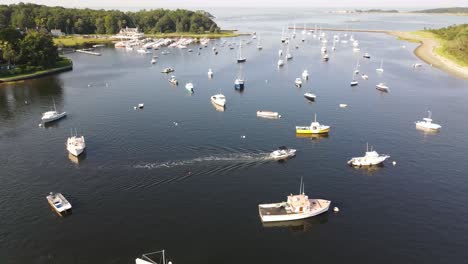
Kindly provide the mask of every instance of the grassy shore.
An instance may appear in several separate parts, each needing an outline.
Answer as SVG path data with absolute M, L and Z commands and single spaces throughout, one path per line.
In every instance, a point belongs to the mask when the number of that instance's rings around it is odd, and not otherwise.
M 97 44 L 103 44 L 112 43 L 112 39 L 108 36 L 97 36 L 87 37 L 76 35 L 72 35 L 74 36 L 67 36 L 55 38 L 53 39 L 55 44 L 60 47 L 77 47 L 86 45 Z
M 61 57 L 61 58 L 54 67 L 37 71 L 4 76 L 0 77 L 0 83 L 4 83 L 13 82 L 36 78 L 61 72 L 68 71 L 73 69 L 73 64 L 71 60 L 67 58 L 63 57 Z

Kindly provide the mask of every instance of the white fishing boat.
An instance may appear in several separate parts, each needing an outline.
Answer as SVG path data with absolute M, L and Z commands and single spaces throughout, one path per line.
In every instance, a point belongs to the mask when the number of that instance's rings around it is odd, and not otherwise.
M 194 92 L 194 87 L 193 83 L 190 82 L 186 84 L 185 87 L 188 91 L 193 92 Z
M 287 46 L 286 57 L 285 55 L 287 61 L 288 60 L 289 60 L 293 58 L 293 56 L 290 51 L 290 45 L 288 42 Z
M 368 75 L 364 74 L 362 74 L 361 77 L 362 79 L 367 80 L 369 79 Z
M 304 97 L 309 100 L 311 101 L 315 101 L 316 97 L 316 95 L 312 93 L 308 92 L 304 94 Z
M 209 79 L 213 78 L 213 74 L 214 74 L 211 68 L 208 70 L 208 78 L 211 78 Z
M 165 250 L 161 250 L 159 251 L 148 253 L 142 254 L 141 258 L 136 258 L 135 260 L 135 264 L 172 264 L 172 262 L 166 259 L 165 252 Z M 156 255 L 159 257 L 154 257 L 152 256 Z
M 270 158 L 277 160 L 282 160 L 290 158 L 295 156 L 296 154 L 296 149 L 290 149 L 285 146 L 280 146 L 279 148 L 271 153 L 270 154 Z
M 211 96 L 211 101 L 215 104 L 219 106 L 224 107 L 226 104 L 226 99 L 224 95 L 222 94 L 218 94 Z
M 170 73 L 175 71 L 173 68 L 169 67 L 168 68 L 164 68 L 161 72 L 162 73 Z
M 302 77 L 304 80 L 308 80 L 309 78 L 309 74 L 307 70 L 304 70 L 302 74 Z
M 268 111 L 261 110 L 257 111 L 257 117 L 270 118 L 280 118 L 281 116 L 278 112 Z
M 313 122 L 312 122 L 310 126 L 296 126 L 296 133 L 299 134 L 321 134 L 328 133 L 330 129 L 330 126 L 320 124 L 320 123 L 316 121 L 316 114 Z
M 239 45 L 239 56 L 237 60 L 237 63 L 242 63 L 246 61 L 246 58 L 242 56 L 242 43 L 240 40 Z
M 72 132 L 70 137 L 67 139 L 66 146 L 69 153 L 75 156 L 79 156 L 84 151 L 86 146 L 84 136 L 78 136 L 75 129 L 75 133 Z
M 176 76 L 172 75 L 170 79 L 168 79 L 169 82 L 174 85 L 178 85 L 178 79 L 177 81 Z
M 384 72 L 383 65 L 383 58 L 381 61 L 380 67 L 375 70 L 379 73 L 383 73 Z
M 50 192 L 48 196 L 46 196 L 46 198 L 51 207 L 60 215 L 62 215 L 72 210 L 72 206 L 64 196 L 60 193 L 56 193 Z
M 301 184 L 299 194 L 295 195 L 291 195 L 287 196 L 287 201 L 278 203 L 264 204 L 258 204 L 259 214 L 262 222 L 288 221 L 295 220 L 303 219 L 311 217 L 327 212 L 329 208 L 331 201 L 322 199 L 309 199 L 307 195 L 305 195 L 304 186 L 301 178 Z
M 383 92 L 387 92 L 389 91 L 389 87 L 384 83 L 380 83 L 376 85 L 376 89 Z
M 43 123 L 53 122 L 66 116 L 66 112 L 59 113 L 56 109 L 55 101 L 53 99 L 53 105 L 54 109 L 55 110 L 51 111 L 44 112 L 41 119 Z
M 432 123 L 432 115 L 431 111 L 428 111 L 428 117 L 423 119 L 422 121 L 416 121 L 415 123 L 417 128 L 427 130 L 432 130 L 436 131 L 440 129 L 441 129 L 441 125 L 434 123 Z
M 350 159 L 347 163 L 351 166 L 361 167 L 362 166 L 372 166 L 381 165 L 384 161 L 390 157 L 391 156 L 378 154 L 371 146 L 371 150 L 369 152 L 369 147 L 367 143 L 367 147 L 366 151 L 365 156 L 361 157 L 354 157 Z
M 301 78 L 296 78 L 295 81 L 295 86 L 297 87 L 301 87 L 302 86 L 302 82 Z

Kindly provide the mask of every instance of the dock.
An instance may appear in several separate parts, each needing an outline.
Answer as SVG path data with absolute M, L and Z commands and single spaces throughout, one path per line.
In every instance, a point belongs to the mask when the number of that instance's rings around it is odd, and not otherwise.
M 348 29 L 330 28 L 321 28 L 316 30 L 327 31 L 332 31 L 351 32 L 358 32 L 377 33 L 384 33 L 386 34 L 391 32 L 387 30 L 382 30 L 364 29 Z M 298 30 L 304 30 L 308 31 L 310 30 L 314 31 L 315 29 L 316 28 L 312 28 L 296 27 L 295 29 Z M 294 28 L 292 27 L 287 28 L 293 30 Z
M 86 49 L 77 49 L 76 52 L 87 54 L 91 55 L 100 56 L 101 56 L 101 53 L 90 51 L 92 50 Z

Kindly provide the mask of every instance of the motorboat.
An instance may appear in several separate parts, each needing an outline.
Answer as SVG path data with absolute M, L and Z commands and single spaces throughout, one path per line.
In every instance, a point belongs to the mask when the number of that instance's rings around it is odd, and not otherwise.
M 161 250 L 159 251 L 148 253 L 142 254 L 141 258 L 136 258 L 135 260 L 135 264 L 172 264 L 172 262 L 166 259 L 165 252 L 165 250 Z M 153 255 L 157 255 L 159 257 L 153 257 Z
M 354 79 L 350 82 L 350 86 L 357 86 L 358 85 L 358 81 L 353 78 Z
M 302 86 L 302 82 L 301 78 L 297 78 L 296 77 L 295 82 L 296 87 L 301 87 Z
M 213 72 L 211 68 L 208 70 L 208 78 L 211 78 L 209 79 L 213 78 Z
M 321 53 L 326 53 L 327 51 L 327 50 L 326 46 L 322 46 L 321 49 Z
M 243 90 L 244 88 L 244 80 L 240 78 L 237 78 L 234 83 L 234 88 L 237 90 Z
M 188 91 L 193 92 L 194 92 L 194 87 L 193 83 L 190 82 L 186 84 L 185 87 Z
M 257 117 L 272 118 L 280 118 L 281 116 L 278 112 L 268 111 L 259 110 L 258 112 L 257 110 Z
M 152 64 L 156 64 L 156 62 L 157 62 L 155 58 L 152 58 L 151 63 Z
M 324 54 L 322 57 L 323 61 L 325 61 L 325 62 L 329 60 L 329 55 L 328 54 Z
M 167 73 L 165 74 L 170 73 L 175 71 L 173 68 L 169 67 L 167 68 L 165 68 L 160 72 L 163 73 Z
M 53 105 L 54 109 L 55 110 L 51 111 L 44 112 L 41 119 L 43 123 L 46 123 L 55 121 L 60 119 L 66 116 L 66 112 L 62 112 L 62 113 L 57 112 L 55 104 L 55 101 L 53 101 Z
M 422 64 L 418 63 L 414 63 L 412 66 L 413 68 L 417 68 L 422 67 Z
M 305 80 L 308 80 L 309 76 L 309 74 L 307 70 L 304 70 L 302 74 L 302 78 Z
M 313 122 L 312 122 L 310 126 L 296 126 L 296 133 L 299 134 L 319 134 L 328 133 L 330 130 L 330 126 L 320 124 L 320 123 L 316 121 L 316 114 Z
M 143 109 L 144 107 L 144 103 L 139 103 L 138 106 L 139 109 Z
M 354 157 L 350 159 L 347 163 L 351 166 L 359 167 L 364 166 L 372 166 L 381 165 L 384 161 L 390 157 L 389 155 L 384 155 L 378 154 L 374 149 L 373 151 L 372 146 L 370 151 L 369 152 L 369 147 L 367 143 L 367 149 L 364 157 Z
M 278 149 L 270 153 L 270 158 L 277 160 L 282 160 L 287 159 L 296 155 L 296 149 L 290 149 L 285 146 L 280 146 Z
M 277 63 L 277 66 L 280 67 L 284 66 L 284 60 L 283 59 L 279 59 Z
M 362 79 L 367 80 L 368 80 L 369 77 L 367 76 L 369 75 L 363 74 L 361 76 Z
M 239 45 L 239 56 L 237 60 L 237 63 L 241 63 L 246 62 L 246 58 L 242 56 L 242 42 L 240 42 Z
M 176 76 L 172 75 L 170 79 L 168 79 L 169 82 L 174 85 L 178 85 L 178 79 L 177 81 Z
M 363 58 L 370 59 L 371 57 L 369 53 L 365 53 L 363 56 Z
M 56 193 L 50 192 L 46 197 L 47 200 L 51 207 L 60 215 L 62 215 L 72 210 L 72 206 L 64 196 L 60 193 Z
M 381 61 L 380 67 L 375 70 L 379 73 L 383 73 L 384 72 L 383 65 L 383 58 Z
M 311 101 L 315 101 L 316 97 L 316 95 L 312 93 L 308 92 L 304 94 L 304 97 L 309 100 Z
M 383 92 L 387 92 L 389 91 L 389 87 L 384 83 L 380 83 L 376 85 L 376 89 Z
M 78 136 L 76 132 L 75 133 L 75 134 L 72 133 L 71 137 L 68 138 L 66 144 L 68 152 L 73 155 L 77 157 L 78 156 L 84 151 L 86 146 L 84 136 Z
M 224 95 L 222 94 L 218 94 L 211 96 L 211 101 L 215 104 L 219 106 L 224 107 L 226 104 L 226 99 Z
M 423 119 L 422 121 L 416 121 L 415 123 L 417 128 L 428 130 L 439 130 L 441 127 L 441 125 L 433 123 L 432 122 L 433 120 L 431 119 L 432 115 L 431 111 L 428 111 L 428 117 Z
M 287 201 L 283 202 L 267 204 L 258 204 L 259 214 L 262 222 L 270 222 L 287 221 L 303 219 L 311 217 L 327 212 L 330 206 L 331 201 L 322 199 L 309 199 L 307 195 L 305 195 L 304 186 L 301 178 L 301 184 L 299 194 L 295 195 L 291 195 L 287 196 Z

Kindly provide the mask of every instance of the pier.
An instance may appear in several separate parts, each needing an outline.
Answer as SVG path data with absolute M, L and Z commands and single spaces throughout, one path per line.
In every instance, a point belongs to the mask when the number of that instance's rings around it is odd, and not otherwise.
M 75 51 L 77 52 L 91 55 L 100 56 L 101 56 L 101 53 L 91 51 L 90 49 L 79 49 Z

